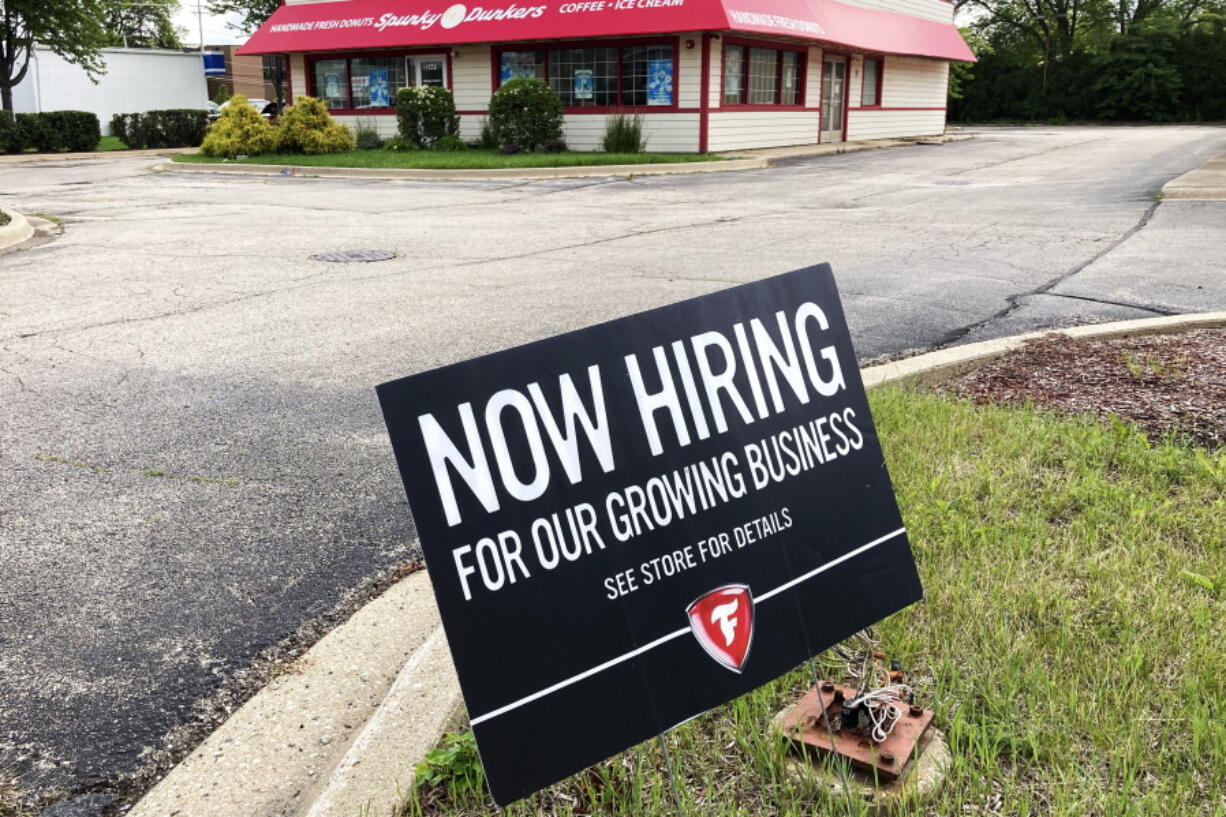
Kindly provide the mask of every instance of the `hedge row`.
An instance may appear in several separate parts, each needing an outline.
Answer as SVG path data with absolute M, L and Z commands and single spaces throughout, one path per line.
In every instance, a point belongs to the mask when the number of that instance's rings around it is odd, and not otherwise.
M 0 111 L 0 150 L 9 153 L 20 153 L 32 148 L 40 152 L 56 152 L 66 150 L 78 152 L 92 151 L 96 149 L 101 138 L 100 126 L 97 116 L 90 112 L 65 110 L 40 113 L 20 113 L 15 116 L 6 111 Z
M 117 114 L 111 118 L 112 133 L 133 149 L 185 147 L 200 146 L 209 123 L 207 111 L 190 109 L 166 109 L 139 113 Z

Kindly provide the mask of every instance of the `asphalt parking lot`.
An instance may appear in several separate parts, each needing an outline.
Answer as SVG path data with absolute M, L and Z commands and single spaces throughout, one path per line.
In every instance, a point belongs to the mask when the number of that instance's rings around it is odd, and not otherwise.
M 375 397 L 376 383 L 820 261 L 833 263 L 861 360 L 1054 326 L 1226 308 L 1226 202 L 1160 201 L 1161 184 L 1226 150 L 1226 128 L 1164 127 L 984 129 L 972 141 L 803 159 L 744 173 L 540 181 L 434 182 L 151 174 L 147 157 L 0 165 L 0 205 L 62 220 L 64 234 L 36 248 L 0 257 L 0 768 L 11 765 L 31 792 L 102 790 L 150 760 L 172 731 L 202 715 L 198 704 L 280 640 L 327 626 L 327 614 L 416 553 L 414 535 Z M 311 261 L 318 252 L 392 250 L 397 258 L 367 265 Z

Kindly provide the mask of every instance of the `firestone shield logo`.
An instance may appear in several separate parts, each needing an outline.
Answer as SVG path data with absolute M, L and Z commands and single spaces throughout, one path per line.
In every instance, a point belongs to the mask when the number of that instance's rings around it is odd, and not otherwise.
M 754 604 L 748 585 L 733 584 L 714 589 L 692 603 L 687 609 L 691 629 L 698 642 L 711 657 L 727 669 L 740 673 L 747 659 L 752 642 L 754 623 Z

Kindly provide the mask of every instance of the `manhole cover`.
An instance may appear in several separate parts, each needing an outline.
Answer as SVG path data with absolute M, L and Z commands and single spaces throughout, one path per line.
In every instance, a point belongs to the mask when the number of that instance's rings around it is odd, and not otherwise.
M 397 257 L 394 252 L 379 250 L 352 250 L 323 253 L 310 256 L 312 260 L 341 263 L 364 263 L 388 260 Z

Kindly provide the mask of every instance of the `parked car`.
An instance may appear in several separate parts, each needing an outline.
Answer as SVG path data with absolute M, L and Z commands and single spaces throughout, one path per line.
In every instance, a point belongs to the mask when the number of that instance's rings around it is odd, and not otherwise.
M 268 119 L 273 119 L 279 114 L 279 108 L 276 102 L 271 100 L 260 98 L 248 98 L 247 101 L 256 112 Z M 220 111 L 230 104 L 231 100 L 228 100 L 219 106 L 218 115 L 220 115 Z

